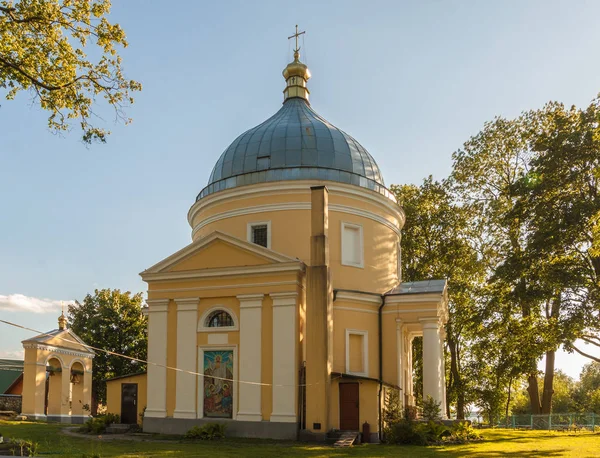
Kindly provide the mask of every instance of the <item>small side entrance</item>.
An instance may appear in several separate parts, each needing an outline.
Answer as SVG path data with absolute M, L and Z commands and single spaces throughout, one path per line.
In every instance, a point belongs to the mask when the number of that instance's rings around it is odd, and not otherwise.
M 121 399 L 121 424 L 137 424 L 137 406 L 138 384 L 127 384 L 123 383 L 121 387 L 122 387 Z
M 340 430 L 345 431 L 359 431 L 359 383 L 340 383 L 339 386 L 340 422 Z

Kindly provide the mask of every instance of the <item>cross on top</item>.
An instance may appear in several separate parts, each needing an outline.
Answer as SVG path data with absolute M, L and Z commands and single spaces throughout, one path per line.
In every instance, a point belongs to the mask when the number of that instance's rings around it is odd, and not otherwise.
M 294 51 L 295 53 L 299 51 L 300 48 L 298 46 L 298 37 L 303 34 L 305 34 L 305 31 L 299 32 L 298 31 L 298 25 L 295 26 L 296 32 L 296 33 L 291 36 L 288 37 L 288 40 L 291 39 L 295 37 L 295 45 L 296 49 L 294 49 Z

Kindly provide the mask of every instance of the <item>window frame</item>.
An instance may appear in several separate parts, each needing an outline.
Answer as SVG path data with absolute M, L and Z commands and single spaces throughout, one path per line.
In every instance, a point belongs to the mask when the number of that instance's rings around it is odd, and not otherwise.
M 206 310 L 202 315 L 198 321 L 197 332 L 204 332 L 213 333 L 224 332 L 239 331 L 239 322 L 236 316 L 231 309 L 221 305 L 217 305 Z M 207 324 L 208 318 L 217 311 L 223 311 L 229 314 L 233 322 L 233 326 L 223 327 L 208 327 Z
M 253 227 L 267 225 L 267 246 L 262 248 L 271 249 L 271 220 L 268 221 L 253 221 L 247 223 L 247 241 L 254 244 L 258 246 L 263 246 L 253 242 Z
M 342 265 L 352 267 L 360 268 L 364 268 L 364 241 L 363 226 L 360 224 L 343 221 L 341 223 L 341 253 L 340 260 Z M 345 260 L 344 255 L 344 249 L 346 237 L 345 232 L 346 227 L 358 229 L 359 233 L 359 250 L 360 260 L 358 263 L 352 262 Z
M 368 341 L 368 330 L 347 329 L 345 331 L 345 369 L 346 373 L 352 375 L 368 377 L 369 369 L 368 348 L 369 350 Z M 350 371 L 350 335 L 361 335 L 363 338 L 363 372 L 354 372 Z

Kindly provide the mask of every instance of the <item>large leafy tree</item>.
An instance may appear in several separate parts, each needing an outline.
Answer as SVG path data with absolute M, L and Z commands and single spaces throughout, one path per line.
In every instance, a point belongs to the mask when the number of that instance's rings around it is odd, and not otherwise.
M 93 400 L 92 413 L 96 412 L 97 404 L 106 402 L 106 392 L 105 379 L 137 372 L 145 369 L 145 364 L 118 355 L 123 355 L 145 361 L 147 354 L 147 319 L 142 313 L 143 298 L 141 293 L 133 295 L 129 292 L 122 293 L 120 290 L 102 289 L 86 296 L 83 301 L 69 306 L 69 321 L 74 332 L 89 345 L 105 351 L 97 350 L 93 363 L 92 402 Z
M 464 418 L 466 405 L 471 400 L 468 396 L 468 378 L 463 375 L 463 359 L 468 350 L 465 337 L 469 335 L 469 328 L 472 324 L 473 311 L 477 289 L 483 282 L 484 266 L 478 254 L 478 234 L 477 227 L 473 225 L 469 207 L 456 205 L 450 192 L 451 188 L 448 183 L 434 181 L 431 176 L 424 180 L 421 186 L 407 185 L 391 187 L 406 214 L 406 222 L 403 228 L 402 249 L 402 269 L 404 281 L 416 281 L 434 278 L 444 278 L 448 280 L 450 318 L 446 326 L 447 336 L 446 342 L 450 355 L 450 367 L 447 390 L 448 408 L 447 415 L 450 415 L 449 406 L 451 402 L 456 404 L 457 418 Z
M 108 131 L 96 125 L 98 118 L 93 108 L 103 102 L 112 108 L 117 119 L 129 122 L 122 109 L 133 102 L 132 93 L 141 89 L 140 83 L 124 78 L 121 58 L 117 53 L 117 46 L 127 46 L 124 30 L 117 24 L 111 24 L 107 19 L 111 5 L 110 0 L 0 0 L 0 88 L 6 89 L 6 99 L 13 100 L 19 91 L 28 91 L 39 106 L 50 112 L 48 123 L 50 129 L 56 132 L 67 131 L 75 122 L 82 129 L 84 142 L 105 141 Z

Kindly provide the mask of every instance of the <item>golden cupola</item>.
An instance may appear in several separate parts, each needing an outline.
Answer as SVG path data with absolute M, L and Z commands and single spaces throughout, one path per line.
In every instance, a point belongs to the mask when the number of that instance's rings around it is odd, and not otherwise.
M 298 37 L 306 32 L 298 32 L 298 27 L 296 24 L 296 33 L 287 39 L 294 38 L 296 39 L 296 47 L 294 50 L 294 61 L 288 64 L 283 71 L 283 76 L 286 81 L 286 87 L 283 92 L 284 94 L 284 102 L 289 99 L 294 97 L 301 98 L 308 102 L 310 93 L 306 86 L 308 80 L 311 76 L 310 72 L 307 66 L 299 60 L 300 56 L 298 42 Z

